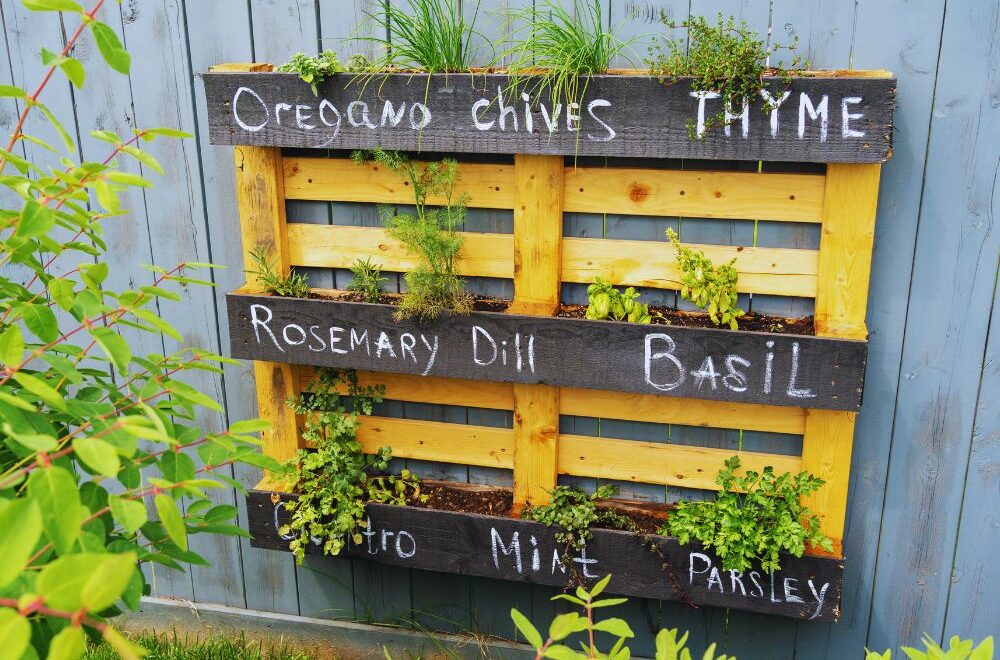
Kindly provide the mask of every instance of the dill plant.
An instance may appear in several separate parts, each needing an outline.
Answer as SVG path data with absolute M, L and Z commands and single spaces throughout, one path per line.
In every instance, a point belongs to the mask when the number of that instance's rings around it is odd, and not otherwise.
M 455 195 L 455 186 L 459 178 L 457 162 L 450 159 L 418 165 L 403 154 L 376 148 L 370 152 L 356 151 L 351 156 L 357 164 L 373 160 L 402 175 L 414 191 L 415 214 L 399 212 L 397 208 L 385 205 L 379 207 L 379 214 L 390 236 L 401 242 L 407 252 L 420 263 L 404 276 L 407 287 L 396 313 L 397 320 L 412 318 L 423 320 L 436 318 L 443 313 L 468 314 L 472 309 L 472 296 L 465 290 L 465 281 L 455 273 L 463 242 L 457 229 L 465 222 L 467 195 Z M 429 197 L 443 197 L 445 204 L 439 207 L 428 206 Z
M 372 28 L 371 33 L 384 36 L 363 36 L 358 39 L 373 42 L 380 47 L 383 53 L 370 62 L 369 72 L 390 69 L 417 70 L 429 73 L 463 72 L 470 69 L 474 53 L 471 43 L 474 33 L 474 24 L 478 14 L 478 3 L 470 21 L 466 22 L 459 0 L 406 0 L 406 5 L 390 3 L 379 3 L 379 12 L 369 12 L 365 22 Z

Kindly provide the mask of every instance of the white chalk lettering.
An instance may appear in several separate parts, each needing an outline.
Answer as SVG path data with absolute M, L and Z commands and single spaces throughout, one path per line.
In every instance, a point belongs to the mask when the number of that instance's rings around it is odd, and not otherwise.
M 712 391 L 717 389 L 717 382 L 718 375 L 715 369 L 713 360 L 711 356 L 706 356 L 703 361 L 698 371 L 690 371 L 690 374 L 694 377 L 696 389 L 700 390 L 702 385 L 705 380 L 710 380 Z
M 356 100 L 347 105 L 347 114 L 348 122 L 354 127 L 358 127 L 365 126 L 373 129 L 377 127 L 370 121 L 368 113 L 369 109 L 368 104 L 362 101 Z M 355 117 L 355 108 L 361 108 L 361 120 L 359 123 Z
M 705 111 L 706 100 L 719 98 L 719 93 L 712 91 L 695 91 L 689 93 L 690 96 L 698 99 L 698 106 L 696 124 L 696 134 L 699 138 L 705 133 Z
M 439 339 L 437 335 L 434 336 L 433 348 L 422 333 L 420 339 L 430 352 L 430 356 L 426 367 L 421 375 L 427 375 L 433 366 L 438 352 L 439 344 Z
M 567 103 L 566 110 L 566 123 L 567 131 L 574 132 L 578 132 L 581 118 L 578 113 L 581 104 L 575 102 Z
M 492 555 L 494 560 L 495 568 L 500 571 L 498 550 L 505 556 L 514 555 L 516 569 L 519 575 L 523 572 L 518 531 L 513 532 L 509 548 L 504 545 L 501 536 L 495 528 L 491 527 L 491 537 Z
M 317 352 L 323 352 L 326 348 L 326 344 L 320 336 L 316 334 L 316 330 L 320 329 L 318 325 L 313 325 L 309 327 L 309 332 L 312 338 L 318 342 L 318 346 L 314 348 L 311 342 L 307 347 L 310 351 Z
M 245 130 L 251 132 L 255 132 L 264 128 L 268 123 L 270 116 L 267 106 L 259 94 L 247 87 L 239 87 L 235 93 L 232 102 L 232 110 L 234 119 L 239 126 Z M 247 93 L 256 99 L 259 103 L 264 112 L 264 121 L 256 125 L 250 125 L 243 121 L 237 109 L 239 98 L 243 93 Z
M 751 363 L 739 355 L 728 355 L 724 362 L 728 373 L 723 378 L 723 383 L 725 387 L 735 392 L 746 392 L 748 380 L 745 373 L 737 369 L 735 365 L 739 365 L 745 368 L 750 367 Z
M 302 111 L 306 110 L 310 111 L 312 110 L 311 106 L 297 104 L 295 107 L 296 124 L 298 128 L 306 130 L 311 130 L 316 128 L 316 126 L 311 124 L 305 123 L 312 117 L 311 112 L 307 115 Z
M 726 137 L 731 137 L 731 122 L 738 117 L 741 121 L 741 134 L 744 139 L 748 138 L 749 128 L 749 102 L 744 100 L 740 114 L 733 114 L 730 101 L 725 104 L 724 115 L 724 133 Z
M 425 127 L 430 124 L 432 117 L 430 110 L 422 103 L 414 102 L 411 106 L 409 113 L 409 120 L 412 130 L 421 130 Z M 421 119 L 417 122 L 415 114 L 418 110 L 421 114 Z
M 416 339 L 411 333 L 404 333 L 400 335 L 401 355 L 405 362 L 407 353 L 409 353 L 415 365 L 417 362 L 415 351 L 413 350 L 416 344 Z
M 275 116 L 276 122 L 280 127 L 281 123 L 281 111 L 291 111 L 293 105 L 286 103 L 280 102 L 275 104 Z
M 479 326 L 473 326 L 472 333 L 472 343 L 473 359 L 476 364 L 482 366 L 488 366 L 494 363 L 498 356 L 498 347 L 496 342 L 490 334 L 486 330 Z M 480 336 L 484 338 L 484 341 L 488 342 L 492 350 L 492 356 L 488 359 L 482 359 L 480 355 Z
M 273 319 L 273 312 L 267 307 L 256 303 L 251 305 L 250 309 L 251 317 L 251 325 L 254 329 L 256 340 L 259 345 L 261 342 L 259 329 L 263 328 L 279 352 L 284 352 L 284 350 L 279 344 L 274 334 L 267 325 Z M 267 318 L 263 320 L 258 318 L 258 310 L 262 310 L 267 313 Z
M 525 113 L 525 128 L 528 133 L 533 133 L 533 118 L 530 106 L 530 96 L 526 93 L 522 92 L 521 96 L 524 103 Z
M 813 596 L 817 603 L 817 606 L 814 612 L 810 618 L 810 620 L 814 619 L 819 616 L 824 604 L 827 591 L 829 587 L 829 583 L 824 583 L 818 594 L 812 579 L 808 579 L 808 585 Z
M 760 92 L 766 106 L 770 108 L 769 116 L 771 137 L 774 138 L 777 136 L 779 125 L 779 110 L 781 106 L 788 98 L 792 93 L 789 91 L 785 91 L 776 98 L 772 96 L 769 91 L 761 88 Z
M 384 103 L 382 116 L 380 122 L 381 126 L 391 125 L 393 127 L 397 127 L 404 117 L 406 108 L 406 104 L 404 101 L 400 106 L 398 112 L 395 109 L 391 101 L 387 99 Z
M 772 390 L 773 366 L 774 353 L 770 350 L 768 350 L 765 361 L 764 390 L 764 394 L 770 394 Z M 772 349 L 774 346 L 774 341 L 767 341 L 766 344 L 767 348 Z
M 865 132 L 850 128 L 850 120 L 863 119 L 864 113 L 852 113 L 849 109 L 849 105 L 855 105 L 862 102 L 862 97 L 844 97 L 841 104 L 842 114 L 842 138 L 846 140 L 852 138 L 860 138 L 865 136 Z
M 327 127 L 334 127 L 333 136 L 331 137 L 336 137 L 339 133 L 342 121 L 342 117 L 340 112 L 328 99 L 323 99 L 318 106 L 318 111 L 320 119 Z M 329 121 L 326 116 L 326 112 L 328 109 L 335 117 L 335 122 Z
M 797 380 L 799 368 L 799 354 L 800 348 L 798 342 L 793 342 L 792 347 L 792 360 L 788 387 L 786 392 L 789 397 L 796 398 L 814 398 L 816 395 L 811 388 L 797 388 Z
M 824 143 L 827 139 L 828 127 L 828 111 L 829 99 L 828 95 L 823 95 L 818 106 L 814 106 L 811 99 L 805 92 L 801 92 L 800 96 L 798 130 L 798 138 L 803 140 L 805 133 L 805 117 L 807 112 L 812 120 L 820 119 L 820 141 Z
M 297 346 L 305 343 L 307 337 L 306 332 L 302 327 L 296 324 L 288 324 L 283 329 L 283 337 L 286 343 L 292 346 Z M 289 330 L 292 329 L 300 335 L 297 341 L 296 341 L 289 337 Z
M 746 596 L 746 591 L 743 584 L 742 580 L 743 574 L 735 570 L 729 570 L 730 576 L 731 592 L 735 594 L 736 592 L 736 585 L 738 584 L 740 589 L 741 595 Z
M 379 335 L 376 345 L 376 358 L 381 358 L 383 351 L 387 351 L 392 358 L 397 358 L 396 354 L 386 332 L 382 331 Z
M 587 109 L 588 114 L 607 132 L 607 136 L 598 136 L 588 133 L 588 138 L 593 141 L 602 142 L 609 142 L 615 138 L 616 132 L 593 111 L 598 107 L 609 107 L 612 105 L 609 101 L 601 99 L 595 99 L 588 104 Z
M 697 574 L 706 573 L 712 568 L 712 562 L 708 555 L 701 553 L 693 552 L 689 554 L 689 585 L 694 584 L 694 576 Z M 695 570 L 695 559 L 699 559 L 704 563 L 705 567 L 703 570 Z
M 551 118 L 547 109 L 544 104 L 540 105 L 541 114 L 550 134 L 557 131 L 559 126 L 559 117 L 562 107 L 562 103 L 556 103 Z
M 802 598 L 796 595 L 798 589 L 793 585 L 799 581 L 794 578 L 785 577 L 783 581 L 784 591 L 784 597 L 786 602 L 802 603 L 806 602 Z
M 595 578 L 600 577 L 599 575 L 591 574 L 588 569 L 589 565 L 597 564 L 599 560 L 593 559 L 587 559 L 586 546 L 584 545 L 580 550 L 580 554 L 572 559 L 573 562 L 581 565 L 581 573 L 584 578 Z
M 706 589 L 711 591 L 713 583 L 717 585 L 720 593 L 724 593 L 723 583 L 718 568 L 713 566 L 711 569 Z
M 395 547 L 398 556 L 405 559 L 413 557 L 416 553 L 417 548 L 415 539 L 411 534 L 403 530 L 399 530 L 396 535 Z M 404 537 L 406 537 L 410 546 L 409 551 L 404 551 L 402 547 L 402 541 Z
M 501 131 L 506 131 L 506 120 L 509 115 L 513 120 L 513 129 L 516 133 L 518 129 L 518 122 L 516 108 L 511 105 L 505 105 L 502 93 L 502 88 L 498 86 L 498 91 L 497 98 L 499 109 L 499 126 Z
M 487 123 L 482 121 L 479 114 L 480 109 L 488 107 L 491 102 L 487 99 L 484 98 L 479 100 L 474 103 L 471 110 L 474 127 L 478 130 L 483 131 L 489 130 L 496 124 L 496 120 L 492 120 Z
M 348 354 L 347 350 L 335 347 L 335 344 L 341 342 L 343 338 L 340 336 L 344 331 L 343 327 L 333 326 L 329 330 L 329 344 L 331 352 L 338 354 Z M 352 331 L 352 337 L 353 335 L 353 329 Z
M 683 383 L 685 377 L 683 365 L 673 353 L 677 347 L 674 341 L 669 335 L 662 333 L 652 333 L 645 336 L 645 344 L 644 373 L 646 383 L 661 391 L 669 391 L 675 389 Z M 663 382 L 653 381 L 653 370 L 654 362 L 663 359 L 669 361 L 677 370 L 676 380 Z M 666 344 L 666 350 L 653 353 L 653 341 L 660 341 Z
M 351 328 L 350 333 L 350 341 L 349 345 L 352 353 L 356 346 L 364 345 L 367 353 L 370 357 L 371 353 L 368 337 L 368 331 L 364 330 L 359 336 L 355 328 Z

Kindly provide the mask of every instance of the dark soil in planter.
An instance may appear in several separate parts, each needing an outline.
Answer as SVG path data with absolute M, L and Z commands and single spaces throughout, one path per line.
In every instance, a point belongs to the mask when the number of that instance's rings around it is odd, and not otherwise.
M 474 311 L 487 312 L 505 312 L 512 302 L 485 296 L 473 296 L 474 300 L 473 307 Z M 356 302 L 369 302 L 358 292 L 347 292 L 332 294 L 312 291 L 309 298 L 317 299 Z M 380 296 L 378 304 L 398 305 L 402 297 L 402 294 L 386 293 Z

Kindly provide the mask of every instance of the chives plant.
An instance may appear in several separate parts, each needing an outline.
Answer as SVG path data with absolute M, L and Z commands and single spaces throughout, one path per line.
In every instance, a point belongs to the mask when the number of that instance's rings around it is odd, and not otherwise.
M 364 40 L 374 42 L 383 47 L 384 52 L 372 62 L 372 70 L 401 69 L 415 69 L 430 73 L 466 72 L 471 68 L 473 52 L 471 40 L 474 34 L 473 26 L 478 15 L 478 2 L 471 22 L 466 22 L 457 0 L 406 0 L 408 6 L 402 7 L 386 3 L 383 11 L 369 14 L 366 22 L 374 28 L 373 32 L 382 36 L 359 37 Z

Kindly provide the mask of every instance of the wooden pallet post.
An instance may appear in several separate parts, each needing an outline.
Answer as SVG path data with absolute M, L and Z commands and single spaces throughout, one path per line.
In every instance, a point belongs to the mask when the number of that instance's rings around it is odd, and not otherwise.
M 514 259 L 514 300 L 511 313 L 551 316 L 558 309 L 561 285 L 563 214 L 563 158 L 557 156 L 515 155 Z M 542 385 L 514 384 L 514 509 L 519 512 L 527 504 L 546 504 L 557 482 L 558 468 L 559 388 Z
M 279 274 L 286 274 L 290 271 L 281 152 L 280 148 L 236 146 L 234 154 L 235 158 L 237 197 L 245 266 L 250 264 L 249 252 L 260 245 L 264 245 Z M 281 461 L 294 457 L 299 445 L 299 435 L 296 417 L 285 402 L 289 397 L 298 395 L 298 370 L 289 364 L 255 361 L 253 365 L 258 403 L 258 416 L 272 423 L 272 427 L 262 433 L 263 453 Z M 214 67 L 212 71 L 271 71 L 273 66 L 265 64 L 226 64 Z M 247 273 L 247 286 L 260 285 L 255 275 Z
M 816 336 L 866 340 L 867 330 L 865 322 L 880 174 L 880 164 L 829 164 L 827 170 L 815 308 Z M 803 499 L 803 504 L 820 517 L 822 531 L 834 541 L 835 551 L 840 556 L 845 522 L 856 412 L 811 409 L 807 411 L 802 460 L 803 469 L 827 481 L 818 492 Z

